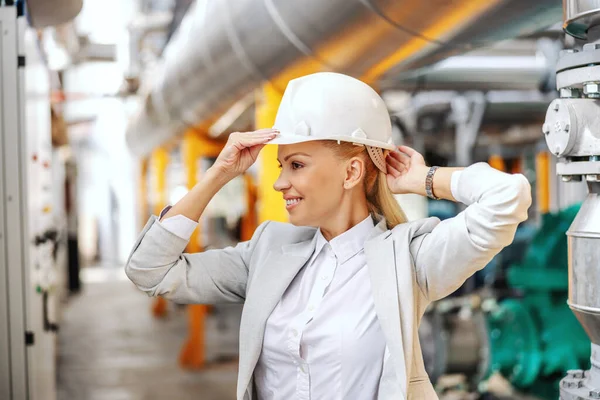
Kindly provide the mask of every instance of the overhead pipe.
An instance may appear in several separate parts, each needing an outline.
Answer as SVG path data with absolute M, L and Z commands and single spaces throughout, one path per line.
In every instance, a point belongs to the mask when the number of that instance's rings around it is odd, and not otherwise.
M 163 32 L 167 35 L 169 31 L 169 27 L 173 22 L 173 13 L 166 11 L 161 11 L 148 14 L 140 13 L 134 17 L 127 27 L 129 35 L 128 40 L 128 46 L 127 65 L 124 72 L 125 84 L 124 86 L 129 93 L 136 93 L 139 87 L 140 76 L 143 64 L 142 55 L 142 51 L 146 40 L 152 33 Z
M 483 124 L 495 124 L 536 123 L 543 119 L 548 105 L 557 95 L 552 93 L 544 94 L 536 90 L 526 91 L 495 90 L 484 93 L 485 109 L 482 120 Z M 430 91 L 418 93 L 395 106 L 391 107 L 390 112 L 397 117 L 406 125 L 416 129 L 415 123 L 404 122 L 409 120 L 417 121 L 434 118 L 452 113 L 452 102 L 463 94 L 455 91 Z
M 505 45 L 501 47 L 471 52 L 458 56 L 448 58 L 432 66 L 405 72 L 381 81 L 379 88 L 412 91 L 435 90 L 455 90 L 459 91 L 472 90 L 529 90 L 554 91 L 555 79 L 554 71 L 557 58 L 562 45 L 549 39 L 540 39 L 536 41 L 527 41 L 527 43 L 516 43 L 512 46 Z
M 506 0 L 491 4 L 482 17 L 475 20 L 456 21 L 455 25 L 447 34 L 434 36 L 429 33 L 424 34 L 431 41 L 428 46 L 412 54 L 400 54 L 392 56 L 387 65 L 381 66 L 379 71 L 383 79 L 395 76 L 404 71 L 410 71 L 428 66 L 445 59 L 468 51 L 487 47 L 491 44 L 508 39 L 523 37 L 534 37 L 540 30 L 552 27 L 562 20 L 563 11 L 562 4 L 558 1 L 551 0 L 545 1 L 516 1 Z
M 127 133 L 127 144 L 134 154 L 143 155 L 179 133 L 188 125 L 210 125 L 233 104 L 270 79 L 277 90 L 284 91 L 286 79 L 272 80 L 292 64 L 304 63 L 313 65 L 308 70 L 333 70 L 349 74 L 374 84 L 383 73 L 396 64 L 410 58 L 429 57 L 441 48 L 448 48 L 455 52 L 464 52 L 473 45 L 512 37 L 548 26 L 561 19 L 562 7 L 554 0 L 537 0 L 533 1 L 505 0 L 449 2 L 440 0 L 432 2 L 367 0 L 307 0 L 301 3 L 281 0 L 239 0 L 234 3 L 226 2 L 199 1 L 188 14 L 165 50 L 162 72 L 156 75 L 145 97 L 140 111 L 132 121 Z

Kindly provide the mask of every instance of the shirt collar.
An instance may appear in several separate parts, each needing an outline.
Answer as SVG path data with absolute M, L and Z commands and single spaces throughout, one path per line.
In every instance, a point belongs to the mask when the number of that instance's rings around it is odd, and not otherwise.
M 364 245 L 375 225 L 371 216 L 370 215 L 359 223 L 340 235 L 328 242 L 324 237 L 320 229 L 317 231 L 316 254 L 320 253 L 325 245 L 329 244 L 340 264 L 345 262 L 365 248 Z

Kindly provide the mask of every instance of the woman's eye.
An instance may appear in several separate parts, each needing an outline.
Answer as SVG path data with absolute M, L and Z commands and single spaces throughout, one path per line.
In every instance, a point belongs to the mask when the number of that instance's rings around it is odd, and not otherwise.
M 301 164 L 296 162 L 292 162 L 291 165 L 293 170 L 301 168 L 302 166 Z
M 278 168 L 281 169 L 282 169 L 282 165 L 280 164 L 278 164 Z

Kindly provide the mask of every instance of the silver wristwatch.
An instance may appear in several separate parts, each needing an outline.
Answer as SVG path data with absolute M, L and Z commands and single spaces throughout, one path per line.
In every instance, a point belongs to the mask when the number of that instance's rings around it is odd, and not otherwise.
M 433 192 L 433 177 L 436 171 L 439 167 L 437 166 L 432 166 L 429 170 L 426 177 L 425 186 L 426 193 L 428 197 L 435 200 L 439 200 L 440 198 L 435 196 Z

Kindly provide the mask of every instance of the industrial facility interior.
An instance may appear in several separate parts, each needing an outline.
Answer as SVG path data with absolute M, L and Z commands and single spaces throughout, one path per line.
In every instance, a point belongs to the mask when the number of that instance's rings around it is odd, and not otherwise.
M 389 109 L 395 145 L 408 145 L 424 155 L 427 165 L 463 167 L 482 161 L 504 172 L 525 174 L 531 185 L 533 202 L 527 220 L 519 226 L 513 242 L 453 294 L 430 305 L 420 323 L 419 336 L 427 373 L 440 399 L 494 399 L 565 400 L 600 399 L 600 35 L 600 0 L 220 0 L 0 0 L 0 337 L 0 400 L 48 400 L 235 399 L 241 305 L 178 304 L 143 294 L 126 276 L 124 267 L 138 235 L 150 217 L 183 197 L 215 160 L 231 134 L 272 127 L 283 92 L 290 80 L 324 70 L 352 75 L 375 88 Z M 265 146 L 253 167 L 229 183 L 212 199 L 186 249 L 190 253 L 222 248 L 250 239 L 258 224 L 268 220 L 287 222 L 284 199 L 272 186 L 279 173 L 276 146 Z M 462 204 L 409 194 L 396 196 L 410 220 L 435 216 L 444 221 L 463 210 Z

